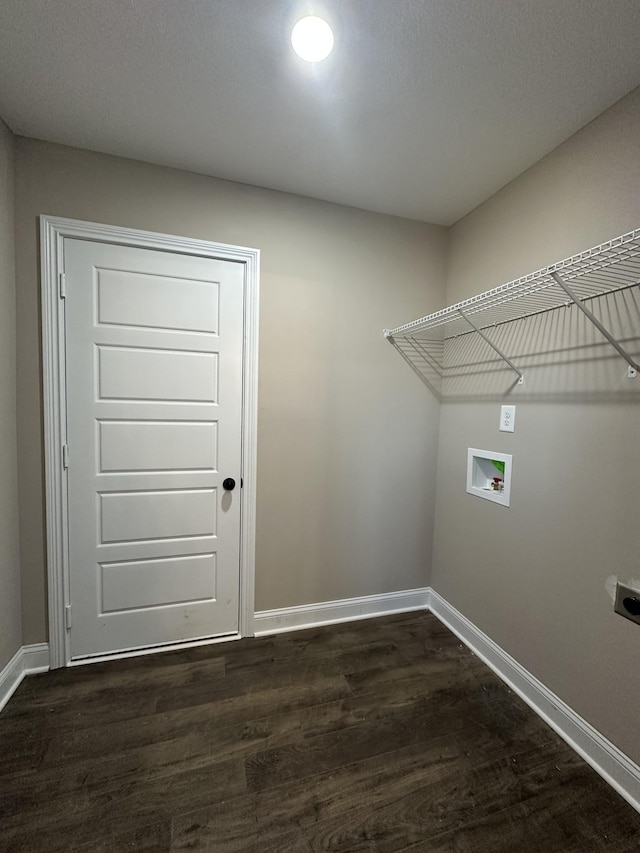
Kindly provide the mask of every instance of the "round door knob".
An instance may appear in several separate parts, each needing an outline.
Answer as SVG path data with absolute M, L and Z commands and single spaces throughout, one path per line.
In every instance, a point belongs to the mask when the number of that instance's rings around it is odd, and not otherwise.
M 226 478 L 223 482 L 223 488 L 227 491 L 232 491 L 235 487 L 236 483 L 234 479 L 232 478 Z

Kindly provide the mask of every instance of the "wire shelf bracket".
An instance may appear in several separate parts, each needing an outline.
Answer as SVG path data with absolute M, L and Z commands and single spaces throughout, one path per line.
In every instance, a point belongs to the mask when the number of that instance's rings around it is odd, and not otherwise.
M 640 370 L 640 366 L 627 352 L 622 346 L 610 333 L 600 321 L 586 306 L 576 295 L 571 288 L 561 277 L 557 272 L 553 271 L 551 275 L 554 280 L 569 297 L 572 301 L 584 314 L 589 320 L 628 364 L 628 374 L 629 378 L 635 378 Z
M 458 309 L 459 314 L 463 317 L 472 329 L 480 335 L 485 341 L 506 363 L 513 371 L 519 375 L 518 384 L 524 384 L 524 375 L 519 369 L 489 338 L 479 327 L 475 325 L 462 309 Z

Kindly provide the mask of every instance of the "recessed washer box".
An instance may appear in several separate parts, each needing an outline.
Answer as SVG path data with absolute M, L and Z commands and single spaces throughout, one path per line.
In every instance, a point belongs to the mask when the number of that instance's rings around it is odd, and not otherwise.
M 512 455 L 472 448 L 468 448 L 467 471 L 467 485 L 466 489 L 468 493 L 507 507 L 510 505 L 511 476 L 512 466 Z

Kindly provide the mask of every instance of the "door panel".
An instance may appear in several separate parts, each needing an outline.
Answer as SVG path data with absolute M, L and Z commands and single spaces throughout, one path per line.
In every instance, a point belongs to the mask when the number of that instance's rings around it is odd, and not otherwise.
M 189 470 L 217 471 L 217 423 L 195 422 L 122 421 L 97 422 L 99 430 L 98 445 L 100 452 L 100 473 L 118 472 Z
M 198 331 L 216 334 L 218 324 L 218 283 L 166 278 L 162 276 L 102 269 L 97 271 L 96 277 L 97 295 L 96 305 L 99 324 L 109 324 L 189 331 Z
M 156 560 L 143 560 L 101 564 L 101 584 L 102 612 L 106 613 L 167 604 L 215 600 L 216 590 L 215 554 L 203 554 L 185 557 Z
M 67 403 L 69 555 L 69 582 L 72 611 L 71 658 L 234 633 L 238 630 L 240 491 L 224 492 L 221 480 L 241 477 L 242 356 L 244 273 L 243 264 L 67 238 L 65 242 Z
M 188 352 L 146 348 L 117 347 L 98 345 L 97 350 L 98 396 L 99 400 L 151 400 L 181 402 L 217 402 L 217 384 L 218 362 L 216 353 Z
M 100 534 L 99 545 L 137 540 L 188 538 L 196 536 L 216 536 L 216 489 L 122 492 L 100 493 Z

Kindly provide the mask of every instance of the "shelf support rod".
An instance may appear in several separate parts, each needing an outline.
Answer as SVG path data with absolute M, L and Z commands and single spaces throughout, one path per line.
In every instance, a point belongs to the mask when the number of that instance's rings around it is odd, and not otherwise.
M 573 291 L 556 272 L 551 272 L 551 276 L 558 285 L 569 297 L 572 301 L 586 316 L 611 345 L 622 357 L 633 371 L 640 372 L 640 365 L 635 361 L 612 335 L 594 314 L 590 311 L 576 295 Z
M 459 313 L 463 318 L 471 327 L 474 331 L 478 333 L 485 341 L 507 364 L 519 377 L 518 384 L 524 384 L 524 375 L 515 365 L 484 333 L 480 328 L 475 325 L 462 309 L 458 309 Z

